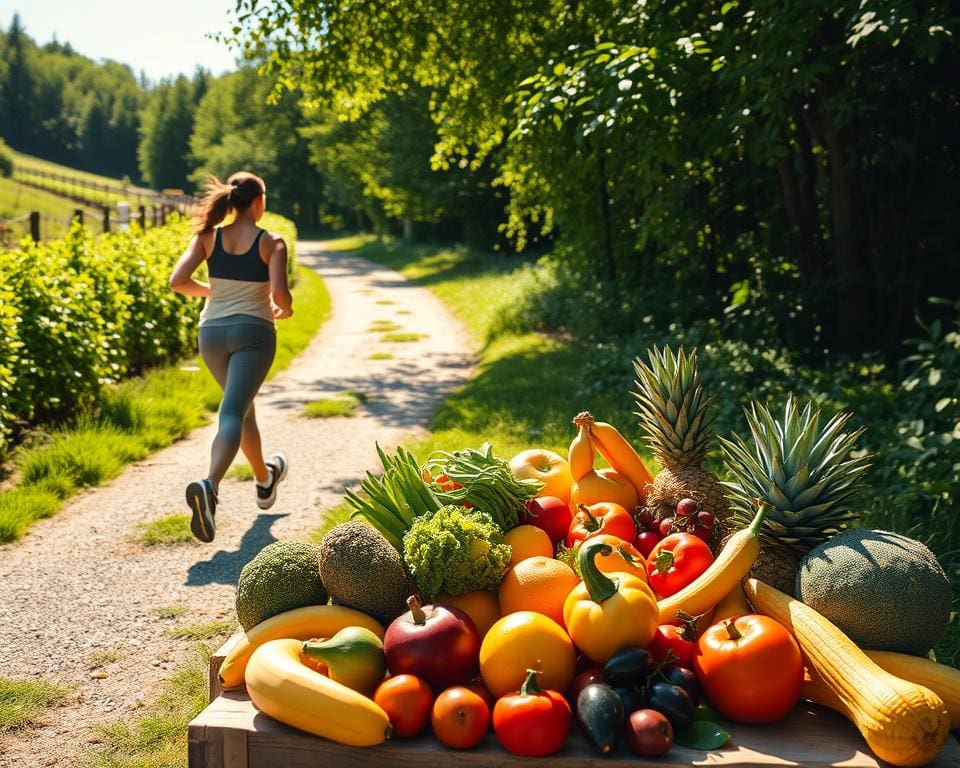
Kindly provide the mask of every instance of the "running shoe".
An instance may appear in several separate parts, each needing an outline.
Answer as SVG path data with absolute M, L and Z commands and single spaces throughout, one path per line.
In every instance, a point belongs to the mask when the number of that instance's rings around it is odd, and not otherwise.
M 209 478 L 197 481 L 191 482 L 186 489 L 186 501 L 192 511 L 191 530 L 194 536 L 202 542 L 211 542 L 215 537 L 215 513 L 217 502 L 217 498 Z
M 257 482 L 256 486 L 257 504 L 260 509 L 269 509 L 275 503 L 278 484 L 286 478 L 288 467 L 288 460 L 283 452 L 278 452 L 271 455 L 265 462 L 267 466 L 270 480 L 268 485 L 262 486 Z

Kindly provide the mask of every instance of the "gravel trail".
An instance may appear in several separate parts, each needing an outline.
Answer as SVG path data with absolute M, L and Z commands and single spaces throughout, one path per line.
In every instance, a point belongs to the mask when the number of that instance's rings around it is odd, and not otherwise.
M 204 474 L 215 425 L 199 428 L 186 439 L 131 466 L 110 484 L 78 494 L 56 517 L 37 523 L 23 540 L 0 548 L 0 678 L 38 677 L 73 687 L 67 702 L 46 714 L 43 725 L 15 737 L 0 737 L 0 766 L 78 766 L 94 735 L 93 726 L 133 715 L 153 697 L 158 684 L 191 655 L 192 641 L 171 637 L 171 630 L 207 622 L 233 621 L 234 585 L 241 568 L 265 545 L 277 539 L 303 539 L 320 523 L 323 511 L 341 503 L 344 488 L 379 466 L 374 441 L 389 449 L 423 431 L 443 397 L 469 377 L 474 359 L 468 333 L 426 289 L 416 287 L 395 272 L 353 256 L 325 252 L 321 242 L 299 242 L 297 258 L 323 276 L 333 301 L 332 315 L 313 342 L 289 368 L 264 385 L 255 403 L 266 453 L 282 448 L 292 464 L 273 509 L 263 513 L 255 506 L 253 483 L 225 480 L 221 487 L 216 539 L 213 543 L 146 547 L 135 541 L 136 524 L 187 511 L 183 498 L 185 483 Z M 301 416 L 303 404 L 347 390 L 365 393 L 369 399 L 355 416 L 314 420 Z M 393 321 L 403 333 L 423 334 L 418 340 L 390 343 L 370 327 L 378 321 Z M 181 615 L 162 619 L 160 610 L 177 605 Z M 374 353 L 391 353 L 393 359 L 370 359 Z

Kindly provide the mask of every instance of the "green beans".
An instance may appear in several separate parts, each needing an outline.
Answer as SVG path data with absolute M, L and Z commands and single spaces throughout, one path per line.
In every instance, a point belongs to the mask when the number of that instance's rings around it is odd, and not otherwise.
M 415 517 L 434 512 L 443 505 L 424 481 L 414 454 L 399 446 L 395 457 L 387 455 L 377 443 L 376 449 L 384 470 L 382 477 L 369 472 L 361 484 L 362 494 L 349 489 L 345 490 L 345 499 L 353 509 L 351 517 L 362 517 L 385 536 L 398 551 L 403 552 L 403 537 Z
M 514 477 L 506 461 L 494 455 L 490 443 L 484 443 L 480 449 L 465 449 L 452 452 L 438 451 L 431 454 L 422 469 L 433 479 L 432 486 L 435 495 L 442 504 L 469 504 L 481 511 L 490 514 L 504 532 L 516 526 L 529 500 L 535 497 L 543 486 L 543 482 L 533 479 L 519 480 Z M 446 478 L 447 482 L 438 482 L 438 478 Z

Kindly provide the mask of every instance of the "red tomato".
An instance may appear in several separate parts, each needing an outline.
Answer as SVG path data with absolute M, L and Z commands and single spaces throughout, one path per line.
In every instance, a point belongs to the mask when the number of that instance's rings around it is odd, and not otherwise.
M 750 724 L 768 723 L 785 716 L 797 702 L 803 680 L 804 666 L 799 646 L 789 631 L 772 618 L 754 613 L 725 620 L 708 628 L 700 638 L 694 661 L 694 668 L 709 701 L 722 715 L 734 721 Z
M 691 583 L 707 569 L 713 561 L 713 555 L 708 545 L 698 537 L 688 533 L 682 532 L 668 535 L 656 545 L 647 558 L 647 567 L 650 587 L 661 597 L 673 595 Z
M 610 502 L 601 502 L 589 506 L 581 504 L 577 506 L 579 511 L 573 517 L 565 542 L 567 547 L 572 547 L 585 540 L 599 534 L 610 534 L 631 543 L 636 537 L 636 527 L 631 514 L 621 505 Z
M 455 686 L 446 689 L 439 694 L 434 702 L 431 714 L 431 722 L 435 736 L 446 746 L 457 749 L 465 749 L 473 747 L 481 741 L 488 729 L 490 718 L 490 710 L 484 698 L 478 693 L 463 686 Z
M 688 623 L 678 625 L 659 625 L 652 640 L 647 648 L 656 662 L 663 663 L 665 668 L 680 666 L 693 670 L 693 661 L 697 647 L 695 624 L 691 627 Z
M 547 756 L 559 751 L 563 746 L 569 731 L 572 718 L 571 708 L 561 693 L 553 690 L 540 691 L 536 684 L 536 672 L 530 671 L 519 693 L 505 695 L 496 702 L 493 713 L 493 727 L 498 740 L 503 747 L 513 754 L 524 756 Z
M 387 714 L 393 729 L 393 736 L 401 738 L 416 736 L 423 730 L 430 719 L 434 698 L 430 686 L 420 678 L 407 673 L 387 678 L 375 691 L 373 699 Z

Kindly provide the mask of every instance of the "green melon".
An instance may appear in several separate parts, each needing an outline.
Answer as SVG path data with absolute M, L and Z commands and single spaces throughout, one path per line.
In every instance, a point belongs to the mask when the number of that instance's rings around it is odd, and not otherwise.
M 926 655 L 945 633 L 951 610 L 951 586 L 943 569 L 932 552 L 922 543 L 899 534 L 880 530 L 852 529 L 838 534 L 811 550 L 802 558 L 796 582 L 796 596 L 832 622 L 860 647 L 867 649 L 896 651 L 917 655 Z

